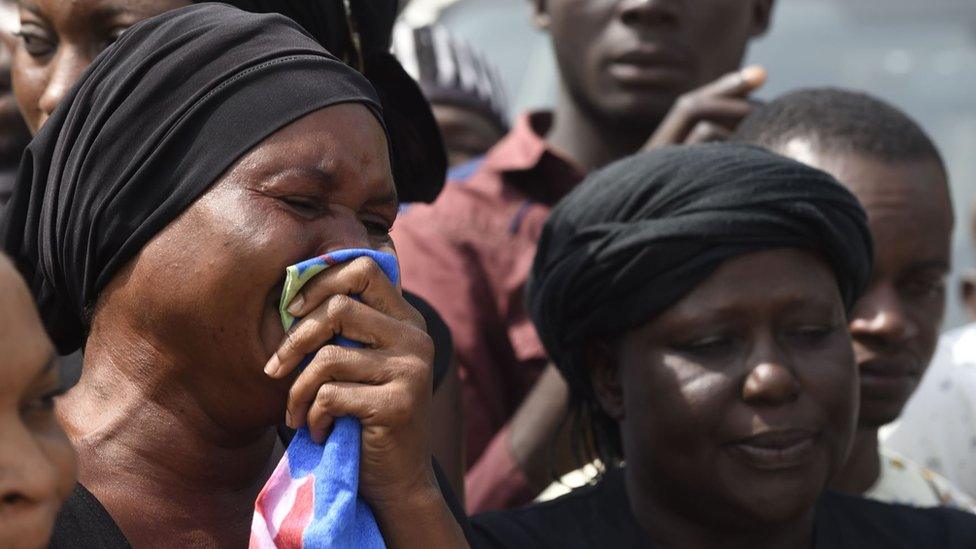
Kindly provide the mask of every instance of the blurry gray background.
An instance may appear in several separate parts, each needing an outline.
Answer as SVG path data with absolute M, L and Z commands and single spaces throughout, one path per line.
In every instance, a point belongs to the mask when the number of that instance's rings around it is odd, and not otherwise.
M 797 87 L 828 85 L 861 89 L 881 97 L 906 110 L 928 130 L 941 150 L 949 167 L 956 213 L 953 275 L 950 279 L 945 329 L 967 322 L 959 302 L 958 274 L 976 266 L 976 258 L 970 238 L 970 205 L 976 197 L 976 0 L 778 0 L 771 32 L 754 43 L 747 60 L 767 67 L 771 78 L 758 97 L 767 99 Z M 490 56 L 499 67 L 506 82 L 513 115 L 529 108 L 545 107 L 554 100 L 555 69 L 547 36 L 532 27 L 529 0 L 412 0 L 403 16 L 412 24 L 421 24 L 436 19 Z

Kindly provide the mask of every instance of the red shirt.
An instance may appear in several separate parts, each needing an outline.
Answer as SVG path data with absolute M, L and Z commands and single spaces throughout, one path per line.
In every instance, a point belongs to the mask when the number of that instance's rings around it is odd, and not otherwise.
M 522 116 L 511 131 L 482 158 L 453 170 L 442 193 L 432 205 L 406 205 L 393 229 L 405 289 L 420 295 L 437 309 L 451 329 L 460 369 L 467 436 L 467 465 L 471 469 L 526 396 L 547 362 L 546 355 L 526 309 L 524 293 L 541 230 L 552 206 L 581 180 L 583 173 L 552 151 L 543 138 L 551 123 L 550 113 L 536 113 Z M 511 462 L 501 466 L 511 470 Z

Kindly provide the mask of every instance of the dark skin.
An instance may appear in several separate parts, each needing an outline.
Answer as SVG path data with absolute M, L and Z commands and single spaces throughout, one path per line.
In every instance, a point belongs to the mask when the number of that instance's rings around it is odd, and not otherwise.
M 34 133 L 40 128 L 81 74 L 98 54 L 115 41 L 124 30 L 143 19 L 192 4 L 189 0 L 29 0 L 22 0 L 20 12 L 22 26 L 20 40 L 12 40 L 17 52 L 14 73 L 17 103 Z M 462 460 L 460 453 L 460 425 L 456 404 L 460 397 L 457 383 L 443 383 L 435 398 L 435 405 L 439 411 L 435 425 L 438 443 L 435 454 L 449 476 L 456 493 L 463 495 L 463 483 L 459 480 Z M 452 370 L 447 379 L 457 376 Z M 25 129 L 25 143 L 29 136 Z
M 13 83 L 18 105 L 32 133 L 36 133 L 94 58 L 117 39 L 124 30 L 142 20 L 192 3 L 186 0 L 20 0 L 21 36 L 14 58 Z
M 748 42 L 768 30 L 774 0 L 637 1 L 621 0 L 533 0 L 536 24 L 551 35 L 560 75 L 554 122 L 546 140 L 586 172 L 643 149 L 724 139 L 754 107 L 748 96 L 765 82 L 766 72 L 757 66 L 739 70 Z M 551 363 L 510 422 L 511 452 L 533 486 L 541 490 L 551 482 L 553 473 L 563 473 L 577 466 L 566 431 L 557 434 L 565 414 L 568 390 Z
M 325 439 L 335 416 L 352 415 L 363 425 L 360 492 L 372 507 L 387 543 L 395 547 L 464 547 L 464 539 L 439 492 L 430 463 L 430 390 L 433 349 L 422 319 L 372 261 L 363 258 L 332 268 L 308 283 L 290 307 L 301 320 L 285 337 L 277 311 L 285 266 L 338 248 L 365 247 L 393 252 L 388 232 L 398 211 L 385 136 L 376 118 L 362 105 L 346 104 L 319 110 L 278 131 L 243 156 L 204 195 L 159 234 L 113 280 L 98 299 L 80 382 L 59 403 L 59 411 L 80 458 L 80 481 L 97 496 L 135 546 L 243 546 L 247 543 L 254 499 L 283 452 L 274 427 L 284 419 L 293 426 L 307 425 L 317 440 Z M 365 349 L 347 349 L 325 344 L 337 333 L 366 344 Z M 294 372 L 303 355 L 315 352 L 315 358 L 301 374 Z
M 880 473 L 877 432 L 880 427 L 897 419 L 908 400 L 917 387 L 935 351 L 944 312 L 945 284 L 951 257 L 952 207 L 945 175 L 939 163 L 933 159 L 908 160 L 889 162 L 853 153 L 828 153 L 819 150 L 804 139 L 795 139 L 782 149 L 787 155 L 831 173 L 855 194 L 866 210 L 875 247 L 874 270 L 869 287 L 852 312 L 850 326 L 860 371 L 861 397 L 858 435 L 849 462 L 834 481 L 833 488 L 852 493 L 863 493 L 874 485 Z
M 853 349 L 834 273 L 817 255 L 795 249 L 775 249 L 740 256 L 729 260 L 680 301 L 648 323 L 624 334 L 617 344 L 596 345 L 590 354 L 589 369 L 601 406 L 619 425 L 627 463 L 625 479 L 631 509 L 657 547 L 703 548 L 708 547 L 799 548 L 812 546 L 813 505 L 847 455 L 855 428 L 857 383 Z
M 0 352 L 4 358 L 0 363 L 0 488 L 0 546 L 14 548 L 30 548 L 47 546 L 57 512 L 70 493 L 76 478 L 75 454 L 57 419 L 54 410 L 54 398 L 63 392 L 54 348 L 44 330 L 27 287 L 8 259 L 0 254 Z
M 715 139 L 732 129 L 753 109 L 745 97 L 764 82 L 765 73 L 759 68 L 738 72 L 749 40 L 765 32 L 768 27 L 774 2 L 770 0 L 645 1 L 615 0 L 534 0 L 536 23 L 551 35 L 561 78 L 553 128 L 547 139 L 588 171 L 635 152 L 643 147 Z
M 433 104 L 432 109 L 438 125 L 441 131 L 447 152 L 450 166 L 456 166 L 467 162 L 486 153 L 492 146 L 504 136 L 505 131 L 485 115 L 471 109 L 449 104 Z
M 16 47 L 17 39 L 14 33 L 19 26 L 16 3 L 9 0 L 1 0 L 0 5 L 0 177 L 3 177 L 3 172 L 15 172 L 22 152 L 29 140 L 30 135 L 17 107 L 17 103 L 12 91 L 10 74 L 12 53 Z

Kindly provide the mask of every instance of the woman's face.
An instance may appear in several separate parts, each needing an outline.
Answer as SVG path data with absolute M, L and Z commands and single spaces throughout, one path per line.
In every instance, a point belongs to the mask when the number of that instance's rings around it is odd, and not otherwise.
M 234 429 L 263 427 L 281 420 L 290 379 L 273 382 L 263 372 L 264 365 L 284 337 L 278 307 L 286 267 L 313 256 L 343 248 L 393 249 L 389 233 L 399 207 L 390 168 L 386 137 L 377 119 L 364 105 L 344 104 L 315 111 L 273 134 L 243 156 L 213 186 L 159 234 L 113 280 L 99 298 L 91 333 L 131 334 L 147 350 L 145 369 L 131 374 L 159 381 L 158 391 L 193 392 L 209 409 L 205 412 Z M 141 350 L 136 346 L 128 354 L 138 359 Z
M 0 357 L 0 433 L 0 547 L 39 547 L 47 545 L 57 511 L 70 494 L 76 479 L 75 455 L 57 420 L 53 408 L 53 398 L 63 392 L 53 346 L 45 334 L 27 288 L 8 260 L 0 256 Z
M 735 529 L 783 521 L 807 513 L 835 471 L 844 463 L 853 435 L 858 395 L 854 355 L 834 274 L 819 257 L 794 248 L 751 253 L 727 261 L 697 288 L 653 321 L 624 335 L 617 351 L 617 367 L 595 375 L 603 406 L 619 421 L 627 466 L 628 489 L 636 512 L 665 505 L 701 520 Z
M 12 75 L 17 102 L 32 132 L 36 133 L 80 76 L 97 55 L 116 40 L 123 31 L 142 20 L 192 3 L 187 0 L 20 0 L 21 38 L 15 51 Z

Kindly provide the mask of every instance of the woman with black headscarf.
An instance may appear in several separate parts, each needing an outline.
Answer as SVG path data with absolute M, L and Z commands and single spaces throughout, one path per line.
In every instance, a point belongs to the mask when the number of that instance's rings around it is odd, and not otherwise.
M 326 430 L 333 415 L 355 415 L 363 424 L 360 494 L 370 503 L 385 539 L 390 545 L 463 545 L 459 530 L 439 492 L 430 461 L 429 413 L 431 345 L 420 316 L 369 260 L 354 261 L 318 276 L 319 294 L 302 305 L 303 322 L 284 340 L 276 310 L 285 266 L 336 248 L 391 249 L 388 231 L 398 209 L 389 148 L 379 102 L 367 80 L 325 50 L 288 18 L 250 14 L 212 3 L 175 10 L 132 27 L 92 64 L 30 144 L 0 234 L 0 240 L 27 278 L 48 331 L 62 354 L 85 346 L 85 367 L 79 384 L 59 403 L 58 412 L 79 455 L 79 485 L 55 534 L 55 546 L 158 546 L 243 545 L 247 540 L 255 497 L 282 453 L 275 428 L 288 404 L 288 423 Z M 301 350 L 323 345 L 337 332 L 372 345 L 360 351 L 320 353 L 299 378 L 313 393 L 290 392 Z M 358 292 L 361 304 L 341 297 Z M 85 538 L 65 538 L 66 530 Z
M 584 430 L 579 441 L 587 459 L 599 458 L 606 468 L 599 482 L 538 506 L 474 518 L 487 547 L 740 547 L 761 548 L 972 547 L 976 545 L 976 517 L 948 509 L 914 509 L 823 492 L 830 478 L 843 465 L 853 438 L 858 395 L 855 364 L 845 316 L 868 282 L 871 268 L 871 244 L 865 214 L 853 196 L 825 173 L 746 145 L 710 145 L 661 150 L 630 157 L 595 173 L 556 207 L 544 228 L 529 285 L 530 312 L 549 353 L 570 387 L 572 408 Z

